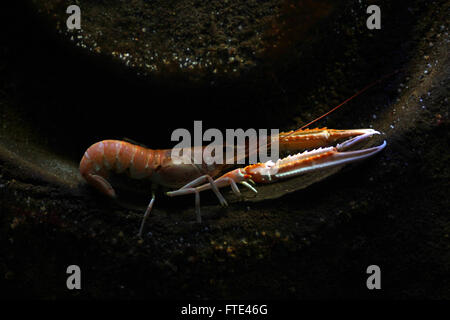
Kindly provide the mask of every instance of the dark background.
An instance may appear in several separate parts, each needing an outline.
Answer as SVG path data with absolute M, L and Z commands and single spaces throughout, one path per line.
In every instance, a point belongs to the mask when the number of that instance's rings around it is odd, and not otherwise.
M 382 2 L 383 28 L 369 37 L 363 19 L 354 31 L 354 18 L 361 14 L 347 14 L 354 3 L 338 4 L 332 1 L 333 13 L 320 18 L 284 53 L 277 52 L 257 58 L 257 67 L 243 71 L 239 77 L 213 76 L 207 72 L 194 81 L 186 74 L 174 72 L 163 76 L 155 74 L 142 76 L 106 54 L 94 55 L 73 45 L 66 36 L 55 33 L 53 20 L 25 2 L 12 2 L 0 11 L 2 27 L 0 50 L 1 147 L 0 168 L 0 293 L 6 298 L 73 299 L 108 298 L 172 298 L 217 299 L 330 298 L 449 299 L 448 140 L 448 4 L 444 1 Z M 169 199 L 159 196 L 155 213 L 148 223 L 146 236 L 140 241 L 135 235 L 147 197 L 130 200 L 127 206 L 104 199 L 85 185 L 76 173 L 77 163 L 87 146 L 102 139 L 127 137 L 155 148 L 170 148 L 170 133 L 177 128 L 192 128 L 194 120 L 203 120 L 204 128 L 296 128 L 322 114 L 360 89 L 396 70 L 395 75 L 377 85 L 319 124 L 335 128 L 373 127 L 384 132 L 389 146 L 382 155 L 340 173 L 307 189 L 278 199 L 254 204 L 238 203 L 225 210 L 218 208 L 212 196 L 205 195 L 205 224 L 194 225 L 192 199 Z M 74 293 L 65 289 L 65 267 L 78 263 L 83 271 L 83 290 Z M 382 290 L 375 292 L 366 289 L 366 267 L 374 263 L 382 268 Z M 337 26 L 342 29 L 339 36 L 329 30 Z M 47 178 L 49 174 L 58 175 L 56 183 Z

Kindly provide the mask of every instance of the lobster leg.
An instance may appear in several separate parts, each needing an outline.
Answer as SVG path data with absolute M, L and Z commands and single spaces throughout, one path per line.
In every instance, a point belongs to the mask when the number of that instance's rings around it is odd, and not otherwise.
M 223 196 L 218 189 L 214 182 L 214 181 L 210 175 L 204 175 L 197 178 L 195 179 L 179 189 L 180 190 L 189 190 L 207 181 L 208 181 L 213 191 L 216 195 L 219 200 L 220 204 L 223 206 L 227 206 L 228 204 L 224 197 Z
M 142 237 L 142 234 L 145 223 L 153 207 L 155 199 L 155 192 L 152 192 L 152 197 L 148 206 L 144 214 L 138 234 L 138 237 Z
M 187 185 L 175 191 L 167 192 L 166 195 L 171 196 L 185 195 L 195 193 L 195 207 L 197 222 L 201 223 L 200 199 L 200 191 L 203 191 L 198 188 L 193 186 L 197 185 L 201 183 L 205 176 L 196 179 L 191 182 Z M 226 177 L 221 179 L 227 182 L 231 187 L 234 193 L 239 196 L 240 192 L 238 187 L 236 183 L 233 179 Z M 210 188 L 217 188 L 217 180 L 215 181 L 209 176 L 208 176 L 211 180 L 209 184 L 204 184 Z M 224 199 L 226 206 L 228 202 Z M 223 199 L 223 197 L 218 190 L 218 192 Z M 242 183 L 245 185 L 248 183 L 244 182 Z M 249 187 L 254 190 L 251 186 Z M 221 202 L 222 206 L 224 204 Z

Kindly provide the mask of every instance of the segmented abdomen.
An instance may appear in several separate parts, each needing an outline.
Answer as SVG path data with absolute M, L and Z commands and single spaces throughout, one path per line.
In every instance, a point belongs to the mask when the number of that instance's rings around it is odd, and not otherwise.
M 107 178 L 109 172 L 124 173 L 128 173 L 131 178 L 140 179 L 149 178 L 160 165 L 165 156 L 165 150 L 154 150 L 131 144 L 127 142 L 116 140 L 105 140 L 94 144 L 87 149 L 80 163 L 80 172 L 82 176 L 88 180 L 88 175 L 98 175 Z

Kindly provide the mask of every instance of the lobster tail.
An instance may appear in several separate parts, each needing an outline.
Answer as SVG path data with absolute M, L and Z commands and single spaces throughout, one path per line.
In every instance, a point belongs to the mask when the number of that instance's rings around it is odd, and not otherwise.
M 102 193 L 111 197 L 115 197 L 115 192 L 112 186 L 107 180 L 110 172 L 120 173 L 127 172 L 132 178 L 139 179 L 150 177 L 160 162 L 160 152 L 148 149 L 122 141 L 114 140 L 105 140 L 94 144 L 88 148 L 80 162 L 80 173 L 86 180 L 90 184 Z

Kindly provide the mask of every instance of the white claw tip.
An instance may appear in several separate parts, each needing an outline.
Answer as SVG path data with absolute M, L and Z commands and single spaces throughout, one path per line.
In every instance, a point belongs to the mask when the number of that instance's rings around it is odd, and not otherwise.
M 259 193 L 258 192 L 255 188 L 245 181 L 241 182 L 241 184 L 242 184 L 251 190 L 255 193 Z

